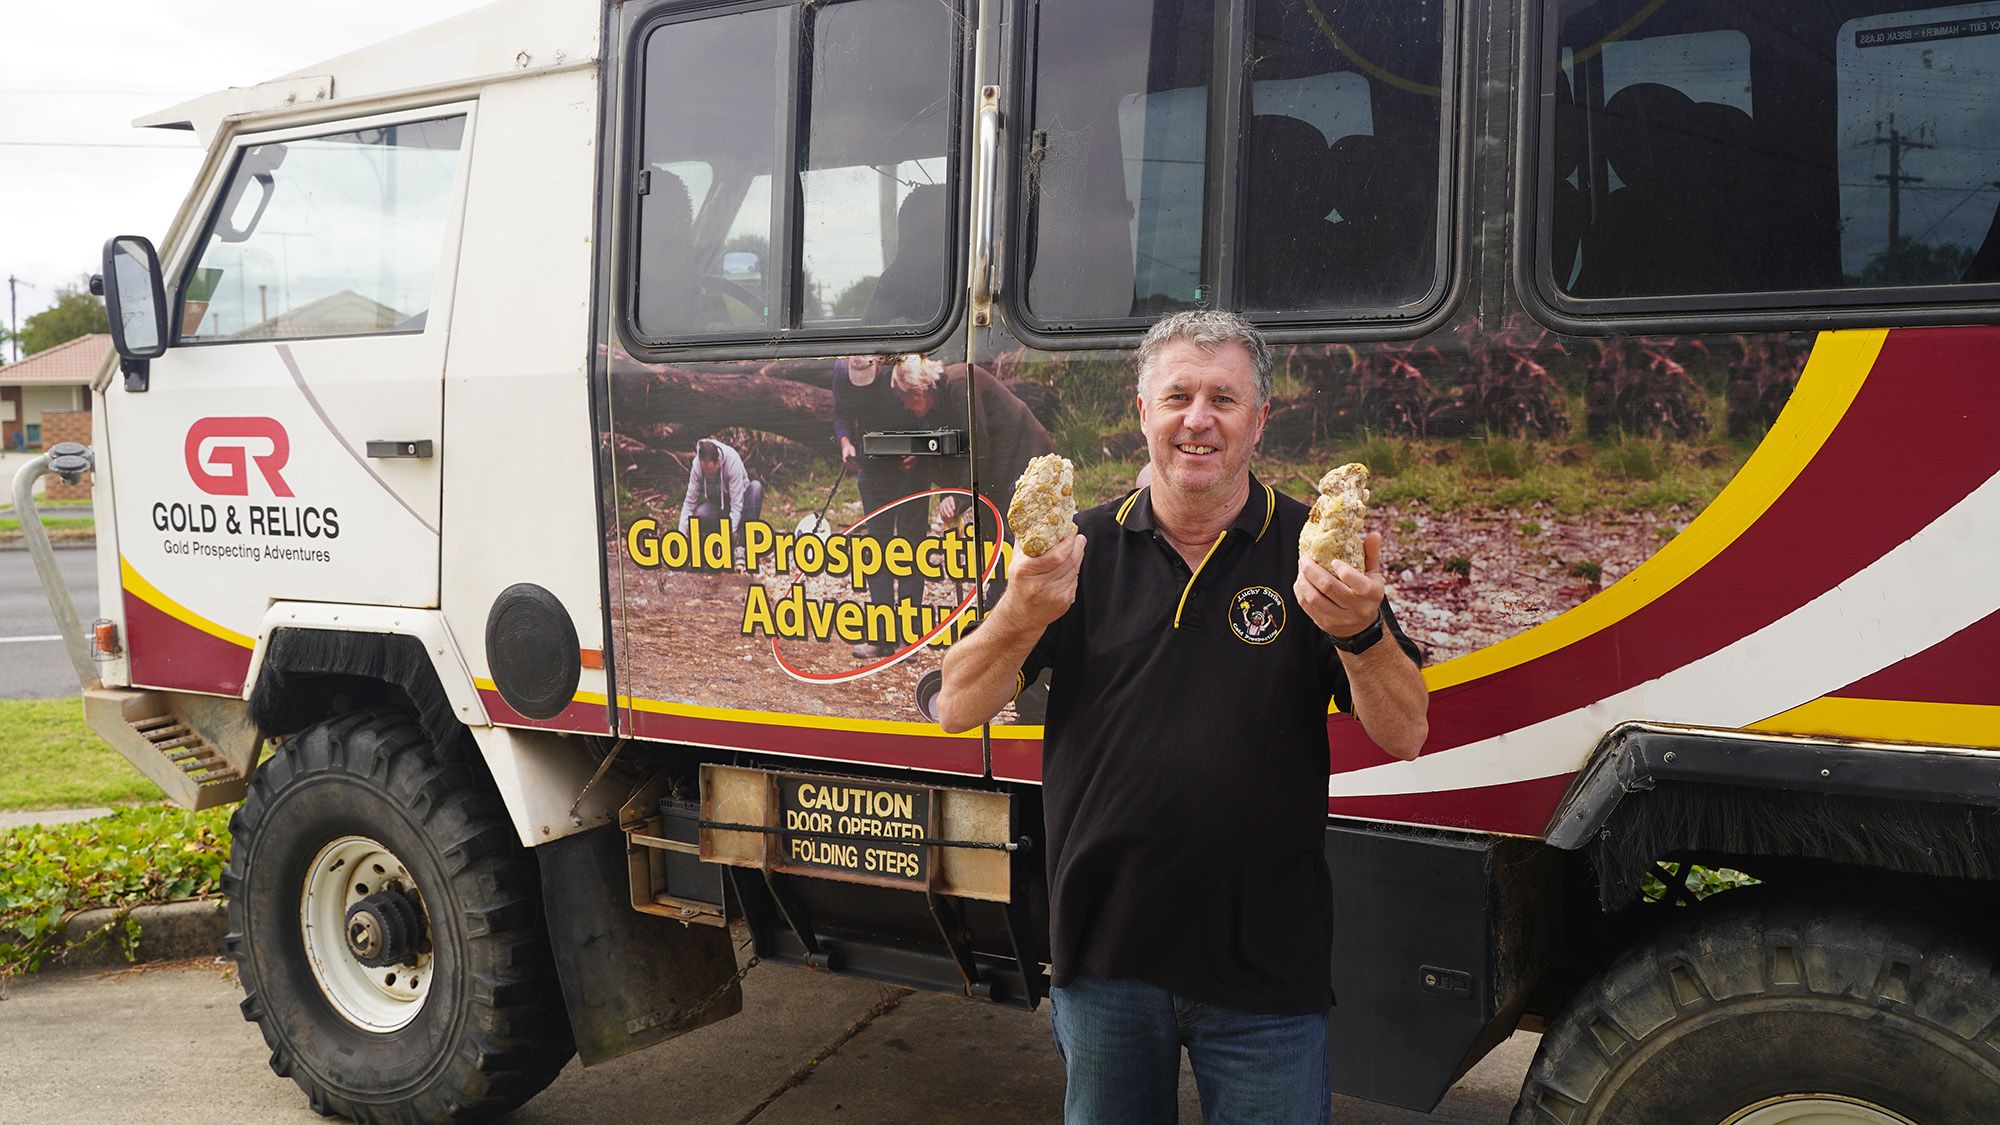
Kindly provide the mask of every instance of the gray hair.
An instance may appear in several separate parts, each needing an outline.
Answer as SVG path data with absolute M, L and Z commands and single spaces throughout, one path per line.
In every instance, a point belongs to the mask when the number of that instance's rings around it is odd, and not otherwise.
M 1137 354 L 1138 375 L 1137 390 L 1142 395 L 1161 351 L 1172 341 L 1185 340 L 1210 352 L 1230 342 L 1239 344 L 1249 353 L 1256 378 L 1257 401 L 1260 406 L 1270 401 L 1273 389 L 1273 363 L 1271 349 L 1256 328 L 1246 319 L 1232 312 L 1209 309 L 1193 309 L 1168 314 L 1153 324 L 1141 342 Z

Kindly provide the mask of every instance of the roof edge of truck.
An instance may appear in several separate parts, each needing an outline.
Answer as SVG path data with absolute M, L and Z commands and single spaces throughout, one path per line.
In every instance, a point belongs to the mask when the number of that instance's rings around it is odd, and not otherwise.
M 387 94 L 568 67 L 598 58 L 601 0 L 497 0 L 481 7 L 256 84 L 219 90 L 134 119 L 134 127 L 192 130 L 207 144 L 225 120 L 292 111 L 314 105 L 358 101 Z

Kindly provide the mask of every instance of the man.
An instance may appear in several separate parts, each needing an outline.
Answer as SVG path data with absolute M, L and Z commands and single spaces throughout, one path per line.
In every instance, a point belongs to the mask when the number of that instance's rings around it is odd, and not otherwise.
M 733 541 L 741 550 L 743 522 L 759 518 L 763 494 L 762 483 L 751 478 L 740 454 L 731 447 L 713 438 L 705 438 L 697 443 L 695 461 L 691 467 L 685 496 L 679 516 L 678 529 L 685 534 L 693 517 L 711 521 L 726 517 L 732 522 Z
M 908 455 L 893 457 L 861 455 L 860 448 L 865 433 L 916 430 L 932 425 L 925 419 L 935 405 L 943 367 L 918 353 L 902 357 L 883 379 L 879 357 L 850 356 L 835 377 L 834 396 L 835 432 L 844 465 L 857 469 L 857 484 L 864 512 L 878 512 L 867 521 L 865 532 L 885 545 L 898 538 L 913 544 L 928 534 L 934 459 Z M 867 577 L 867 590 L 871 604 L 895 606 L 901 602 L 923 603 L 924 579 L 920 572 L 898 577 L 884 568 Z M 890 655 L 902 647 L 892 639 L 862 640 L 851 648 L 856 658 L 871 659 Z
M 1040 558 L 1015 557 L 1006 594 L 983 623 L 947 650 L 938 714 L 947 731 L 978 727 L 1045 668 L 1051 673 L 1043 768 L 1050 892 L 1054 1030 L 1070 1076 L 1065 1114 L 1070 1123 L 1173 1121 L 1180 1048 L 1187 1048 L 1208 1123 L 1325 1122 L 1330 1108 L 1324 1037 L 1330 990 L 1331 892 L 1323 860 L 1329 698 L 1359 719 L 1373 740 L 1394 758 L 1414 758 L 1427 735 L 1427 702 L 1414 647 L 1401 635 L 1385 602 L 1378 533 L 1366 537 L 1365 570 L 1300 561 L 1296 542 L 1308 508 L 1255 481 L 1247 468 L 1270 410 L 1270 351 L 1252 326 L 1232 314 L 1201 310 L 1170 315 L 1151 328 L 1139 351 L 1138 407 L 1153 472 L 1149 486 L 1078 516 L 1079 534 Z

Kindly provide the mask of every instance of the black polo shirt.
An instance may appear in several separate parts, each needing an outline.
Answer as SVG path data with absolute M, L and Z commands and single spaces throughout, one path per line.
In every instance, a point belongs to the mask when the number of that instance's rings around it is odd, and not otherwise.
M 1300 1014 L 1324 1010 L 1330 1001 L 1330 885 L 1322 853 L 1327 800 L 1329 697 L 1348 710 L 1352 701 L 1336 648 L 1294 601 L 1298 537 L 1309 508 L 1253 480 L 1246 506 L 1193 571 L 1155 527 L 1148 489 L 1082 513 L 1075 522 L 1088 539 L 1075 604 L 1047 629 L 1022 669 L 1025 683 L 1051 670 L 1043 759 L 1054 981 L 1066 985 L 1081 966 L 1106 978 L 1135 977 L 1190 998 L 1257 1013 Z M 1388 617 L 1391 633 L 1416 660 L 1421 656 Z

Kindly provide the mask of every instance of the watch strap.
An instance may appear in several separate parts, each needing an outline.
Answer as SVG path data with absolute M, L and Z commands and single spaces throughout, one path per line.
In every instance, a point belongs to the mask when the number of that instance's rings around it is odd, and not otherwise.
M 1380 609 L 1374 621 L 1362 630 L 1348 637 L 1330 636 L 1331 641 L 1337 649 L 1352 654 L 1362 653 L 1381 640 L 1385 631 L 1385 619 Z

